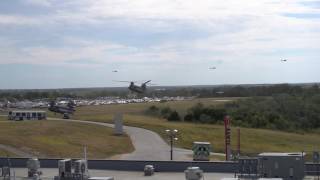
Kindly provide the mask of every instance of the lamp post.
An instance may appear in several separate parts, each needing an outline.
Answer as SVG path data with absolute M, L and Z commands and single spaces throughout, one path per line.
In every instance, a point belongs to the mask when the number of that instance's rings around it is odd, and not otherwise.
M 176 136 L 178 132 L 178 130 L 174 129 L 175 130 L 171 130 L 167 129 L 166 132 L 169 138 L 170 142 L 170 149 L 171 147 L 170 152 L 170 160 L 173 160 L 173 142 L 174 140 L 178 140 L 178 138 Z

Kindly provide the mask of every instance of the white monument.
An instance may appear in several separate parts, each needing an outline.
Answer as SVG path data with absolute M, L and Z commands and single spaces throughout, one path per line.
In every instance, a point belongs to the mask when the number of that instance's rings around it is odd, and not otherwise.
M 117 135 L 122 135 L 124 134 L 123 127 L 123 115 L 120 113 L 116 113 L 114 116 L 113 121 L 114 119 L 114 134 Z

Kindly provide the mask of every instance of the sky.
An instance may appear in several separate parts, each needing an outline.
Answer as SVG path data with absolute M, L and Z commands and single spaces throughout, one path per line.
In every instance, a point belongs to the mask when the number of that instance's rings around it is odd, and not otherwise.
M 0 89 L 29 89 L 95 87 L 111 87 L 128 86 L 124 83 L 114 82 L 118 80 L 136 81 L 149 80 L 158 85 L 206 85 L 229 84 L 286 83 L 320 82 L 320 0 L 196 0 L 67 0 L 1 0 L 0 7 Z M 287 58 L 286 62 L 280 61 Z

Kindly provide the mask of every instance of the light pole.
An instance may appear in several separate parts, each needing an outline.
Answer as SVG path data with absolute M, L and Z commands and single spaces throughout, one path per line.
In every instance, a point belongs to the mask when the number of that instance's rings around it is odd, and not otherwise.
M 171 130 L 167 129 L 166 132 L 169 138 L 170 142 L 170 149 L 171 147 L 170 152 L 170 160 L 173 160 L 173 142 L 174 140 L 178 140 L 178 138 L 176 136 L 178 132 L 178 130 L 174 129 L 175 130 Z

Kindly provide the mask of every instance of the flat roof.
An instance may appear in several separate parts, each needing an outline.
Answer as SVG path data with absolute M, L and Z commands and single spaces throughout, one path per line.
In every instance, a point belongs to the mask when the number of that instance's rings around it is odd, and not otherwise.
M 13 110 L 11 111 L 8 112 L 45 112 L 47 111 L 39 110 Z
M 208 142 L 200 142 L 196 141 L 192 143 L 195 144 L 203 144 L 210 145 L 212 143 Z
M 259 156 L 298 156 L 302 157 L 300 156 L 305 156 L 305 153 L 303 152 L 299 152 L 285 153 L 277 153 L 271 152 L 267 152 L 265 153 L 260 153 Z
M 153 176 L 144 176 L 144 172 L 142 168 L 141 171 L 125 171 L 105 170 L 101 170 L 89 169 L 90 176 L 95 177 L 102 177 L 102 179 L 106 177 L 114 177 L 115 180 L 169 180 L 185 180 L 185 174 L 182 170 L 182 172 L 155 172 Z M 205 179 L 216 180 L 220 180 L 224 178 L 232 178 L 234 177 L 234 173 L 208 173 L 204 172 L 204 177 Z M 41 178 L 42 179 L 47 179 L 46 177 L 53 179 L 53 177 L 58 175 L 59 173 L 59 169 L 57 168 L 41 168 L 42 173 Z M 14 168 L 15 170 L 16 177 L 27 177 L 28 175 L 28 169 L 26 168 Z

